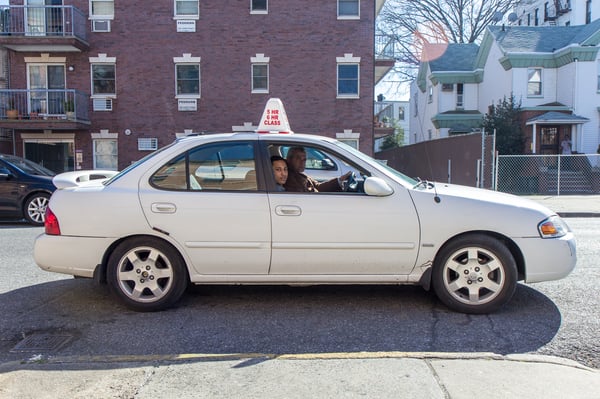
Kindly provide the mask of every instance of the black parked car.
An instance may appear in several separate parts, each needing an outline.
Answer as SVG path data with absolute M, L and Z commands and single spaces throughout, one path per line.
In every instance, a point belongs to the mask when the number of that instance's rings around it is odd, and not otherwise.
M 20 219 L 25 218 L 30 224 L 39 225 L 44 225 L 45 213 L 49 198 L 56 188 L 51 179 L 56 173 L 32 161 L 12 155 L 0 154 L 0 218 Z

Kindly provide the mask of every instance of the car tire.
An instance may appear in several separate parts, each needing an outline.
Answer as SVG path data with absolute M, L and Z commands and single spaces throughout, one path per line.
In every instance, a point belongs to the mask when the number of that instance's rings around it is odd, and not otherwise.
M 448 307 L 459 312 L 474 314 L 481 314 L 490 313 L 505 305 L 512 297 L 516 288 L 518 275 L 515 260 L 508 248 L 499 240 L 489 236 L 478 234 L 471 234 L 454 239 L 443 247 L 436 256 L 433 267 L 432 284 L 435 292 L 439 299 Z
M 46 209 L 49 201 L 50 195 L 46 193 L 37 193 L 29 197 L 24 204 L 23 211 L 24 209 L 24 215 L 23 215 L 27 222 L 33 225 L 40 226 L 44 225 Z
M 118 245 L 109 257 L 107 268 L 107 281 L 113 293 L 129 308 L 136 311 L 156 311 L 163 310 L 172 306 L 178 301 L 185 291 L 189 280 L 184 262 L 177 250 L 167 243 L 155 237 L 136 237 L 127 240 Z

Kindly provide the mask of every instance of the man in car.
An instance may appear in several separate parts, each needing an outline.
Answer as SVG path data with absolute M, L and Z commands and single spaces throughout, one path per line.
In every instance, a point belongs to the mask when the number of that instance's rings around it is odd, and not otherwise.
M 284 186 L 286 191 L 299 192 L 332 192 L 343 191 L 344 183 L 352 173 L 349 172 L 339 178 L 335 178 L 325 182 L 319 182 L 304 173 L 306 160 L 306 152 L 304 148 L 299 146 L 290 148 L 287 155 L 288 171 L 288 177 Z

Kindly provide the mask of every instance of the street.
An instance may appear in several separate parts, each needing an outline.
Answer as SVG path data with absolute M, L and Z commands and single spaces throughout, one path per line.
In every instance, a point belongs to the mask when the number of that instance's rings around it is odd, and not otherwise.
M 44 272 L 35 265 L 32 256 L 33 239 L 44 230 L 22 224 L 0 223 L 0 239 L 3 248 L 0 257 L 0 295 L 2 306 L 0 313 L 0 362 L 30 358 L 34 356 L 143 356 L 185 354 L 221 354 L 244 353 L 285 354 L 363 352 L 492 352 L 500 354 L 540 354 L 557 356 L 575 360 L 589 367 L 600 368 L 600 354 L 597 341 L 600 328 L 600 298 L 597 294 L 600 271 L 597 261 L 600 218 L 566 218 L 578 238 L 578 263 L 574 272 L 564 280 L 529 285 L 519 284 L 516 294 L 508 306 L 495 314 L 478 316 L 451 312 L 421 287 L 399 286 L 317 286 L 313 287 L 259 286 L 192 286 L 176 308 L 159 313 L 135 313 L 121 306 L 111 295 L 106 286 L 96 286 L 91 281 Z M 27 337 L 37 337 L 45 343 L 57 339 L 58 344 L 45 347 L 23 345 Z

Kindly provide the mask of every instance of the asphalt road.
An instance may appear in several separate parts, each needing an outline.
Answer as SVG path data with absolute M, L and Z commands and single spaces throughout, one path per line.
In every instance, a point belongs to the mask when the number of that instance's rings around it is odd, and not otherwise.
M 600 368 L 600 346 L 597 338 L 600 327 L 600 298 L 597 287 L 600 271 L 597 259 L 600 218 L 566 220 L 578 236 L 578 267 L 564 280 L 528 285 L 520 284 L 512 301 L 499 312 L 489 315 L 466 315 L 452 312 L 439 303 L 434 296 L 418 287 L 373 286 L 259 287 L 227 286 L 191 287 L 176 309 L 155 313 L 135 313 L 121 306 L 110 294 L 106 286 L 96 286 L 91 281 L 45 272 L 37 267 L 32 258 L 33 238 L 43 230 L 22 224 L 0 224 L 0 273 L 0 362 L 30 358 L 37 355 L 74 356 L 151 356 L 155 355 L 256 353 L 285 354 L 379 351 L 428 352 L 492 352 L 500 354 L 535 353 L 569 358 L 591 367 Z

